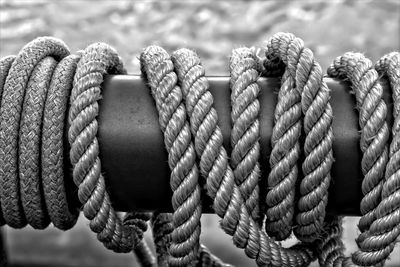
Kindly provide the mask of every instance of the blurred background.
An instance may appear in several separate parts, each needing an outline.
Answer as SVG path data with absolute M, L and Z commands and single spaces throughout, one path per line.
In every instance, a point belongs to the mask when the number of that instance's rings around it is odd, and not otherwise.
M 124 60 L 129 73 L 139 73 L 139 62 L 137 58 L 144 47 L 153 44 L 158 44 L 170 51 L 183 47 L 195 49 L 201 57 L 209 75 L 222 75 L 228 73 L 228 58 L 232 49 L 242 46 L 262 46 L 267 38 L 279 31 L 291 32 L 302 38 L 308 47 L 312 49 L 316 58 L 325 70 L 334 58 L 348 51 L 364 52 L 374 62 L 386 53 L 400 48 L 400 0 L 370 1 L 366 0 L 350 1 L 341 0 L 333 1 L 306 0 L 300 1 L 161 1 L 88 1 L 70 0 L 58 1 L 42 0 L 22 1 L 0 0 L 0 57 L 17 53 L 22 46 L 38 36 L 50 35 L 63 39 L 73 51 L 85 48 L 88 44 L 98 41 L 106 42 L 116 48 Z M 82 215 L 77 225 L 71 231 L 63 232 L 52 227 L 43 231 L 38 231 L 28 227 L 22 230 L 14 230 L 6 227 L 4 232 L 9 261 L 17 266 L 86 266 L 91 267 L 116 266 L 137 266 L 135 259 L 132 255 L 115 254 L 104 248 L 89 229 L 87 222 Z M 254 261 L 248 260 L 241 250 L 235 249 L 230 238 L 219 229 L 217 217 L 211 215 L 203 215 L 202 239 L 212 252 L 227 262 L 240 266 L 255 266 Z M 348 255 L 356 249 L 355 238 L 358 234 L 357 225 L 358 218 L 345 218 L 345 241 Z M 400 266 L 400 251 L 398 246 L 387 266 Z M 284 245 L 291 245 L 295 240 L 291 240 Z

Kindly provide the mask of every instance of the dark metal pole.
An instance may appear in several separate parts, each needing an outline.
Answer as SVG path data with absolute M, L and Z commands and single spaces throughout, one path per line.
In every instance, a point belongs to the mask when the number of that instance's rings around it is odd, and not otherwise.
M 162 133 L 159 127 L 155 105 L 148 88 L 140 76 L 108 76 L 103 85 L 103 98 L 100 105 L 99 128 L 100 155 L 102 162 L 102 166 L 113 204 L 117 210 L 128 211 L 136 209 L 143 210 L 151 210 L 172 211 L 170 198 L 172 194 L 169 183 L 169 171 L 167 161 L 167 154 L 164 146 Z M 334 143 L 334 152 L 335 162 L 332 170 L 333 182 L 330 188 L 330 194 L 328 206 L 328 212 L 342 215 L 360 215 L 359 204 L 362 197 L 361 186 L 362 178 L 361 167 L 361 159 L 362 155 L 359 146 L 359 138 L 358 117 L 355 107 L 355 98 L 349 93 L 350 89 L 347 84 L 338 82 L 331 79 L 326 79 L 332 95 L 331 103 L 333 108 L 334 118 L 333 129 L 335 138 Z M 269 155 L 271 151 L 270 139 L 273 125 L 273 115 L 280 83 L 278 78 L 262 78 L 258 81 L 262 89 L 259 99 L 261 106 L 260 122 L 261 128 L 261 156 L 260 161 L 263 173 L 260 185 L 265 191 L 266 187 L 265 183 L 269 169 Z M 230 131 L 231 127 L 229 77 L 209 77 L 210 85 L 210 90 L 214 97 L 214 105 L 218 113 L 220 126 L 224 136 L 224 145 L 230 152 Z M 212 212 L 209 199 L 204 195 L 203 212 Z M 390 95 L 387 84 L 383 84 L 385 91 L 385 99 L 388 104 Z M 391 105 L 388 105 L 388 121 L 391 122 Z

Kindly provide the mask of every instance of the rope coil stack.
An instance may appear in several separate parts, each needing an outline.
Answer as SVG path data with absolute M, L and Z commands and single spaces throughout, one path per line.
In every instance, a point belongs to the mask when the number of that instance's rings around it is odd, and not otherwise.
M 330 92 L 324 80 L 322 69 L 302 40 L 289 33 L 278 33 L 267 41 L 264 58 L 258 57 L 253 49 L 241 48 L 233 50 L 230 62 L 231 116 L 232 124 L 231 141 L 232 151 L 230 155 L 226 151 L 204 68 L 197 54 L 189 49 L 180 49 L 169 55 L 162 47 L 150 46 L 143 51 L 140 58 L 142 73 L 156 104 L 171 172 L 172 205 L 174 210 L 172 214 L 137 212 L 129 212 L 122 219 L 113 208 L 102 171 L 97 137 L 99 104 L 104 74 L 126 74 L 121 60 L 114 49 L 103 43 L 93 44 L 73 56 L 62 41 L 49 37 L 38 38 L 25 46 L 17 56 L 8 56 L 0 60 L 0 224 L 20 228 L 28 224 L 37 229 L 43 229 L 51 223 L 64 231 L 75 225 L 79 212 L 76 202 L 81 203 L 84 216 L 90 220 L 90 228 L 107 248 L 117 252 L 134 252 L 142 266 L 229 266 L 216 257 L 200 242 L 201 226 L 201 188 L 203 184 L 212 201 L 215 213 L 221 218 L 220 227 L 232 237 L 233 243 L 261 266 L 307 266 L 317 258 L 321 266 L 382 266 L 393 251 L 400 231 L 400 52 L 393 52 L 381 58 L 375 66 L 360 53 L 348 53 L 336 59 L 328 70 L 328 76 L 350 82 L 355 94 L 361 132 L 360 147 L 363 154 L 361 165 L 363 175 L 360 232 L 357 242 L 359 249 L 349 257 L 344 256 L 344 246 L 341 240 L 341 218 L 327 215 L 328 189 L 331 182 L 331 168 L 334 161 L 332 124 L 334 117 L 330 103 Z M 257 82 L 259 76 L 281 76 L 282 81 L 275 110 L 269 163 L 271 171 L 264 175 L 260 168 L 260 105 L 258 98 L 261 89 Z M 382 97 L 383 89 L 379 82 L 382 77 L 388 78 L 393 97 L 393 127 L 386 124 L 387 107 Z M 156 249 L 155 256 L 143 238 L 150 221 Z M 293 232 L 300 242 L 289 248 L 283 247 L 279 241 L 287 239 Z M 268 188 L 260 188 L 260 180 L 265 177 Z M 65 171 L 71 164 L 73 182 Z

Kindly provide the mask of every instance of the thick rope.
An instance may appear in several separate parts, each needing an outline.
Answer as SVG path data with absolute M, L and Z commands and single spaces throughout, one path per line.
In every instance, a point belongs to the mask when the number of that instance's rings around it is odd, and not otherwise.
M 69 55 L 60 61 L 54 70 L 48 91 L 44 109 L 42 135 L 41 160 L 42 184 L 48 213 L 54 226 L 60 229 L 65 230 L 69 229 L 75 225 L 78 217 L 79 211 L 71 205 L 72 199 L 68 194 L 67 189 L 72 187 L 72 181 L 68 181 L 64 175 L 67 165 L 68 156 L 66 156 L 66 146 L 65 125 L 67 113 L 67 106 L 72 88 L 73 76 L 74 78 L 77 63 L 81 57 L 77 55 Z
M 271 207 L 267 212 L 267 220 L 278 221 L 273 224 L 267 222 L 267 229 L 278 234 L 279 239 L 289 237 L 290 231 L 284 228 L 289 227 L 293 211 L 294 184 L 297 174 L 297 169 L 296 165 L 299 158 L 299 139 L 301 132 L 301 124 L 302 122 L 305 134 L 303 153 L 305 157 L 302 166 L 303 177 L 300 184 L 300 197 L 297 204 L 298 212 L 296 216 L 296 225 L 294 232 L 297 238 L 303 241 L 311 242 L 318 238 L 323 226 L 328 198 L 328 190 L 331 178 L 330 173 L 333 161 L 332 148 L 333 139 L 332 124 L 333 118 L 332 109 L 329 102 L 330 98 L 329 90 L 323 79 L 323 73 L 321 67 L 314 59 L 312 51 L 305 47 L 302 40 L 289 33 L 276 33 L 267 43 L 266 53 L 267 57 L 265 66 L 268 70 L 268 64 L 275 64 L 276 59 L 281 60 L 286 66 L 286 71 L 283 77 L 284 85 L 287 81 L 290 85 L 287 92 L 281 90 L 278 97 L 278 102 L 275 113 L 275 122 L 272 140 L 273 148 L 270 161 L 272 169 L 268 181 L 272 189 L 267 195 L 267 203 Z
M 104 177 L 101 172 L 101 164 L 99 156 L 99 145 L 97 139 L 98 124 L 96 119 L 99 107 L 98 101 L 101 97 L 101 85 L 103 81 L 103 75 L 107 73 L 112 74 L 125 73 L 122 64 L 115 50 L 103 43 L 97 43 L 89 46 L 83 51 L 82 56 L 77 65 L 77 68 L 73 83 L 73 87 L 70 99 L 71 105 L 68 119 L 70 126 L 68 134 L 69 142 L 71 146 L 70 155 L 70 159 L 73 166 L 73 177 L 75 184 L 79 187 L 78 194 L 79 199 L 83 205 L 83 212 L 86 218 L 90 219 L 90 228 L 96 233 L 99 240 L 108 248 L 117 252 L 130 252 L 140 241 L 140 239 L 135 231 L 127 225 L 123 225 L 121 220 L 116 213 L 111 204 L 109 196 L 106 190 Z
M 58 60 L 68 55 L 69 53 L 68 49 L 64 43 L 54 38 L 39 38 L 24 47 L 17 56 L 12 64 L 3 89 L 2 100 L 0 111 L 0 166 L 2 166 L 0 170 L 0 193 L 1 205 L 5 222 L 12 227 L 17 228 L 25 227 L 27 221 L 21 202 L 20 191 L 18 157 L 18 139 L 22 109 L 26 90 L 29 79 L 36 65 L 45 57 L 50 56 Z
M 157 212 L 153 214 L 151 221 L 153 233 L 153 237 L 155 245 L 156 251 L 157 256 L 158 266 L 163 267 L 167 267 L 169 262 L 169 248 L 171 241 L 171 234 L 173 230 L 172 218 L 172 214 L 168 213 L 157 213 Z
M 170 184 L 173 191 L 172 204 L 174 211 L 172 220 L 174 229 L 171 234 L 172 240 L 169 250 L 171 256 L 170 263 L 171 266 L 186 266 L 194 264 L 198 256 L 199 250 L 201 206 L 200 189 L 198 182 L 198 169 L 195 161 L 196 157 L 193 144 L 191 140 L 191 135 L 182 98 L 182 94 L 180 89 L 177 85 L 177 77 L 174 71 L 174 66 L 168 54 L 161 48 L 154 46 L 150 46 L 143 51 L 140 57 L 142 72 L 148 82 L 152 94 L 155 101 L 159 116 L 159 123 L 164 135 L 164 141 L 168 154 L 168 161 L 171 172 Z
M 256 260 L 257 264 L 264 266 L 304 266 L 309 264 L 314 258 L 313 250 L 307 245 L 297 245 L 288 249 L 282 247 L 273 241 L 260 229 L 259 225 L 250 215 L 241 192 L 236 184 L 232 170 L 228 163 L 228 158 L 222 143 L 222 132 L 217 124 L 218 118 L 216 111 L 213 107 L 213 98 L 209 90 L 208 80 L 204 76 L 205 72 L 196 53 L 187 49 L 181 49 L 173 53 L 173 59 L 183 94 L 195 145 L 196 152 L 200 160 L 199 164 L 201 173 L 206 181 L 208 194 L 213 201 L 213 208 L 217 215 L 221 218 L 220 225 L 225 232 L 233 237 L 233 241 L 236 246 L 244 249 L 247 256 Z
M 260 146 L 259 142 L 260 136 L 259 116 L 260 106 L 258 99 L 258 95 L 260 90 L 257 80 L 259 76 L 257 68 L 257 62 L 252 50 L 248 48 L 240 48 L 233 50 L 230 62 L 230 81 L 232 109 L 231 114 L 232 123 L 231 140 L 232 150 L 230 158 L 232 168 L 236 183 L 239 187 L 245 199 L 249 211 L 255 221 L 259 221 L 259 189 L 258 185 L 261 174 L 258 160 L 260 156 Z
M 385 180 L 382 187 L 382 191 L 381 195 L 382 199 L 377 209 L 377 218 L 371 226 L 369 230 L 376 240 L 380 238 L 385 239 L 385 244 L 389 249 L 388 253 L 390 254 L 394 248 L 400 234 L 400 52 L 393 52 L 386 55 L 379 60 L 375 67 L 377 71 L 387 77 L 389 81 L 392 93 L 393 105 L 393 113 L 394 121 L 392 129 L 392 139 L 389 150 L 389 159 L 386 167 Z M 370 240 L 364 239 L 364 244 Z

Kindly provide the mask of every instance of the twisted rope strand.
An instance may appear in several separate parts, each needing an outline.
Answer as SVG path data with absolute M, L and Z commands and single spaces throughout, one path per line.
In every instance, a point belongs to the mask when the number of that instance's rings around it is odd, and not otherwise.
M 260 154 L 260 145 L 258 140 L 260 139 L 260 129 L 258 117 L 260 110 L 260 105 L 257 98 L 260 90 L 257 80 L 259 76 L 257 69 L 257 62 L 251 49 L 247 48 L 234 49 L 230 61 L 230 68 L 231 78 L 230 82 L 232 107 L 231 116 L 233 125 L 231 133 L 231 142 L 232 146 L 231 159 L 231 164 L 236 183 L 239 187 L 245 199 L 250 213 L 255 221 L 259 221 L 259 191 L 258 184 L 260 176 L 260 167 L 258 161 Z
M 172 214 L 168 213 L 160 213 L 156 212 L 151 219 L 152 228 L 153 232 L 153 237 L 156 249 L 157 258 L 158 266 L 161 267 L 167 267 L 169 259 L 169 248 L 171 241 L 171 234 L 173 230 L 172 218 Z
M 36 65 L 45 57 L 51 56 L 58 60 L 68 55 L 69 51 L 67 47 L 63 42 L 56 39 L 47 37 L 48 38 L 39 38 L 28 44 L 20 51 L 12 64 L 5 82 L 0 110 L 0 166 L 2 166 L 0 170 L 0 200 L 4 218 L 7 224 L 14 228 L 19 228 L 24 227 L 27 223 L 20 198 L 20 193 L 18 159 L 18 137 L 22 107 L 24 99 L 26 87 L 32 72 Z
M 98 125 L 96 118 L 98 114 L 98 101 L 101 97 L 101 85 L 103 81 L 103 75 L 107 73 L 116 74 L 126 73 L 115 50 L 103 43 L 97 43 L 89 46 L 84 50 L 81 58 L 78 63 L 73 83 L 73 87 L 70 98 L 71 105 L 68 116 L 70 127 L 68 133 L 69 142 L 71 146 L 70 154 L 70 158 L 73 168 L 73 178 L 76 185 L 79 188 L 78 193 L 79 200 L 83 203 L 83 210 L 85 217 L 90 220 L 90 228 L 96 233 L 99 240 L 108 248 L 116 252 L 130 252 L 140 242 L 139 233 L 136 233 L 131 227 L 122 224 L 122 222 L 111 205 L 109 196 L 106 191 L 104 178 L 101 172 L 101 163 L 99 157 L 99 146 L 96 135 L 97 135 Z
M 379 60 L 375 67 L 379 73 L 381 73 L 389 79 L 390 87 L 392 91 L 393 105 L 393 111 L 394 123 L 392 129 L 392 139 L 389 151 L 389 159 L 386 167 L 385 178 L 382 188 L 382 200 L 377 209 L 377 214 L 378 218 L 371 226 L 370 231 L 378 236 L 385 233 L 385 232 L 392 237 L 386 239 L 391 241 L 389 247 L 393 249 L 397 238 L 400 234 L 400 52 L 393 52 L 386 55 Z
M 377 73 L 372 67 L 372 62 L 364 57 L 362 54 L 349 52 L 340 57 L 338 57 L 328 69 L 328 75 L 332 77 L 348 79 L 352 84 L 352 88 L 355 93 L 357 105 L 359 112 L 359 122 L 361 130 L 361 135 L 360 146 L 363 153 L 362 166 L 361 166 L 364 177 L 362 185 L 363 197 L 360 208 L 363 215 L 360 221 L 359 228 L 362 233 L 367 230 L 375 218 L 375 210 L 380 200 L 383 179 L 388 156 L 387 142 L 389 133 L 385 120 L 387 110 L 386 105 L 382 98 L 383 90 L 381 86 L 378 82 L 379 77 Z
M 277 105 L 275 109 L 274 119 L 275 123 L 272 133 L 271 141 L 272 149 L 270 157 L 271 172 L 268 177 L 268 186 L 269 190 L 266 197 L 266 201 L 268 208 L 266 212 L 266 220 L 265 229 L 268 234 L 278 240 L 284 240 L 290 236 L 292 229 L 292 219 L 294 214 L 295 198 L 295 187 L 298 174 L 297 162 L 300 156 L 300 143 L 299 143 L 301 132 L 301 116 L 300 95 L 293 88 L 294 81 L 285 73 L 286 78 L 279 91 Z
M 282 80 L 293 79 L 290 97 L 297 93 L 302 97 L 300 101 L 297 97 L 295 103 L 301 103 L 301 110 L 296 111 L 296 118 L 303 123 L 305 135 L 304 148 L 305 159 L 302 164 L 302 169 L 304 176 L 300 184 L 300 197 L 297 204 L 298 210 L 296 217 L 297 226 L 293 229 L 296 237 L 303 241 L 311 242 L 317 239 L 322 230 L 328 198 L 328 190 L 331 179 L 330 172 L 333 162 L 333 155 L 332 151 L 333 137 L 332 126 L 333 116 L 332 109 L 329 102 L 330 98 L 330 93 L 326 84 L 323 80 L 323 75 L 321 67 L 315 60 L 312 51 L 304 46 L 304 42 L 292 34 L 286 33 L 276 33 L 267 43 L 267 60 L 266 67 L 279 58 L 286 66 L 286 75 Z M 277 118 L 274 131 L 284 132 L 285 128 L 281 130 L 281 124 L 286 125 L 288 118 L 283 114 Z M 278 98 L 277 110 L 281 103 L 286 103 L 285 110 L 290 110 L 285 98 Z M 288 171 L 277 170 L 278 174 L 274 173 L 275 167 L 270 175 L 283 175 Z M 277 153 L 273 150 L 271 158 Z M 298 118 L 302 110 L 302 119 Z M 282 141 L 278 146 L 284 146 Z M 278 141 L 283 140 L 280 135 Z M 290 149 L 283 149 L 283 151 L 290 151 Z
M 159 115 L 159 123 L 164 134 L 164 141 L 168 154 L 168 161 L 171 171 L 171 178 L 170 182 L 173 192 L 172 201 L 172 205 L 174 209 L 173 218 L 173 225 L 174 229 L 171 234 L 172 240 L 169 250 L 171 255 L 170 266 L 187 266 L 195 264 L 199 251 L 201 206 L 200 195 L 200 188 L 198 182 L 198 169 L 195 161 L 196 157 L 189 127 L 186 117 L 185 107 L 182 101 L 182 94 L 180 89 L 177 85 L 177 78 L 174 72 L 174 66 L 168 54 L 162 48 L 155 46 L 150 46 L 143 51 L 140 57 L 142 72 L 149 84 Z
M 172 57 L 174 62 L 185 101 L 187 111 L 197 154 L 200 159 L 200 171 L 207 184 L 207 191 L 213 202 L 214 211 L 221 218 L 220 225 L 225 232 L 233 237 L 233 241 L 236 246 L 244 249 L 247 256 L 256 260 L 257 264 L 263 266 L 307 266 L 314 258 L 313 250 L 308 245 L 300 244 L 288 249 L 282 247 L 270 239 L 260 228 L 250 215 L 241 193 L 235 182 L 233 173 L 228 163 L 226 151 L 222 145 L 222 132 L 217 124 L 218 117 L 213 105 L 213 98 L 209 90 L 208 80 L 204 76 L 205 72 L 196 53 L 187 49 L 181 49 L 173 53 Z
M 356 240 L 360 250 L 356 252 L 352 255 L 352 260 L 356 265 L 365 266 L 370 266 L 374 265 L 383 266 L 385 260 L 389 255 L 393 248 L 387 247 L 386 241 L 388 237 L 374 238 L 370 230 L 372 226 L 379 216 L 377 212 L 379 203 L 381 202 L 382 185 L 384 180 L 384 173 L 388 158 L 388 151 L 387 144 L 389 135 L 387 126 L 385 121 L 387 109 L 382 97 L 384 91 L 378 81 L 379 77 L 376 71 L 373 69 L 372 62 L 359 53 L 353 53 L 349 52 L 340 57 L 336 58 L 333 63 L 328 69 L 328 75 L 336 78 L 347 79 L 350 81 L 356 97 L 357 107 L 359 110 L 359 122 L 361 130 L 361 135 L 360 146 L 363 153 L 362 164 L 362 170 L 364 177 L 362 184 L 362 189 L 364 196 L 360 204 L 360 208 L 363 215 L 360 220 L 359 224 L 360 234 Z

